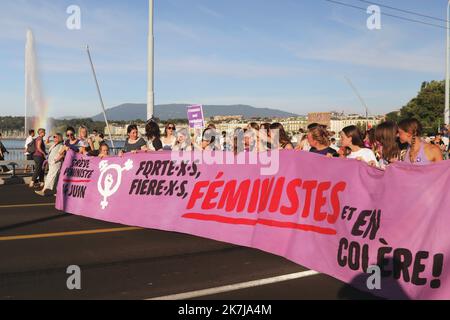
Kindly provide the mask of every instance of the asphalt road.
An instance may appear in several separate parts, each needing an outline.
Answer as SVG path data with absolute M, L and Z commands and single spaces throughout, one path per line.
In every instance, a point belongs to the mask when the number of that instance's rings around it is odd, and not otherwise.
M 182 234 L 140 229 L 88 219 L 59 212 L 54 207 L 54 197 L 41 198 L 24 185 L 0 186 L 0 299 L 150 299 L 195 292 L 188 298 L 212 300 L 220 299 L 231 300 L 369 299 L 374 297 L 351 288 L 343 283 L 325 275 L 310 275 L 292 280 L 219 293 L 198 292 L 204 290 L 297 273 L 303 275 L 306 269 L 282 258 L 256 250 L 226 244 Z M 72 264 L 81 268 L 81 290 L 68 290 L 66 283 L 68 278 L 67 269 Z

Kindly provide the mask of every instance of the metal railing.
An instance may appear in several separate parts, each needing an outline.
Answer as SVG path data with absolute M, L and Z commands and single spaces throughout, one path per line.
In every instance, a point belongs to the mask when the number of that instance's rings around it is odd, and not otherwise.
M 5 159 L 5 161 L 19 161 L 26 160 L 26 156 L 23 148 L 13 148 L 8 150 L 9 153 L 7 153 L 4 155 Z M 113 155 L 118 155 L 121 149 L 122 150 L 124 149 L 122 148 L 110 148 L 110 154 Z
M 26 157 L 24 153 L 24 149 L 22 148 L 19 148 L 15 149 L 8 149 L 8 151 L 9 153 L 4 154 L 5 161 L 19 161 L 26 160 Z

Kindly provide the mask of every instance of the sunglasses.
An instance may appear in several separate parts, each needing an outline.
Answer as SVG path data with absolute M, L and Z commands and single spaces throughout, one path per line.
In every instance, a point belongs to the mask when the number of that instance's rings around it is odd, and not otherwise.
M 169 127 L 166 129 L 171 130 L 175 130 L 175 128 L 173 127 Z

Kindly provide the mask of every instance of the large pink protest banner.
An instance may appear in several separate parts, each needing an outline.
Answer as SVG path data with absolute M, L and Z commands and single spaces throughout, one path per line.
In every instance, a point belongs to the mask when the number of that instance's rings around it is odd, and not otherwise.
M 262 250 L 285 257 L 308 268 L 327 274 L 361 289 L 386 298 L 405 299 L 450 299 L 449 257 L 450 253 L 450 161 L 428 166 L 412 166 L 400 163 L 392 165 L 384 172 L 354 160 L 330 159 L 307 153 L 286 151 L 272 155 L 268 153 L 255 154 L 256 161 L 247 160 L 242 165 L 232 153 L 218 153 L 206 159 L 203 153 L 190 153 L 191 160 L 182 160 L 170 153 L 147 153 L 100 159 L 68 154 L 62 169 L 58 188 L 57 209 L 91 218 L 133 226 L 184 233 Z M 366 285 L 373 265 L 381 270 L 381 290 L 370 291 Z M 245 152 L 244 157 L 253 157 Z

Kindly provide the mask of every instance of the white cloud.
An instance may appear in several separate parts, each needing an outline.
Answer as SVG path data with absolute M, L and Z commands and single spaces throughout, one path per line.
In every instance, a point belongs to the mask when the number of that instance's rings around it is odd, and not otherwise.
M 342 63 L 377 68 L 417 72 L 432 73 L 438 74 L 443 73 L 444 67 L 443 63 L 444 59 L 435 48 L 426 48 L 411 50 L 401 50 L 393 47 L 379 46 L 375 43 L 364 41 L 352 41 L 344 43 L 338 47 L 330 45 L 324 45 L 320 48 L 305 48 L 297 52 L 296 56 L 300 59 L 316 60 L 321 61 Z
M 441 42 L 423 38 L 418 42 L 412 38 L 410 32 L 396 25 L 384 25 L 381 31 L 370 31 L 366 28 L 360 28 L 355 24 L 336 15 L 330 19 L 353 30 L 351 32 L 317 29 L 311 32 L 310 38 L 315 40 L 307 43 L 281 43 L 280 46 L 302 60 L 310 60 L 362 66 L 371 68 L 435 74 L 443 74 L 445 67 L 444 51 L 446 46 Z

